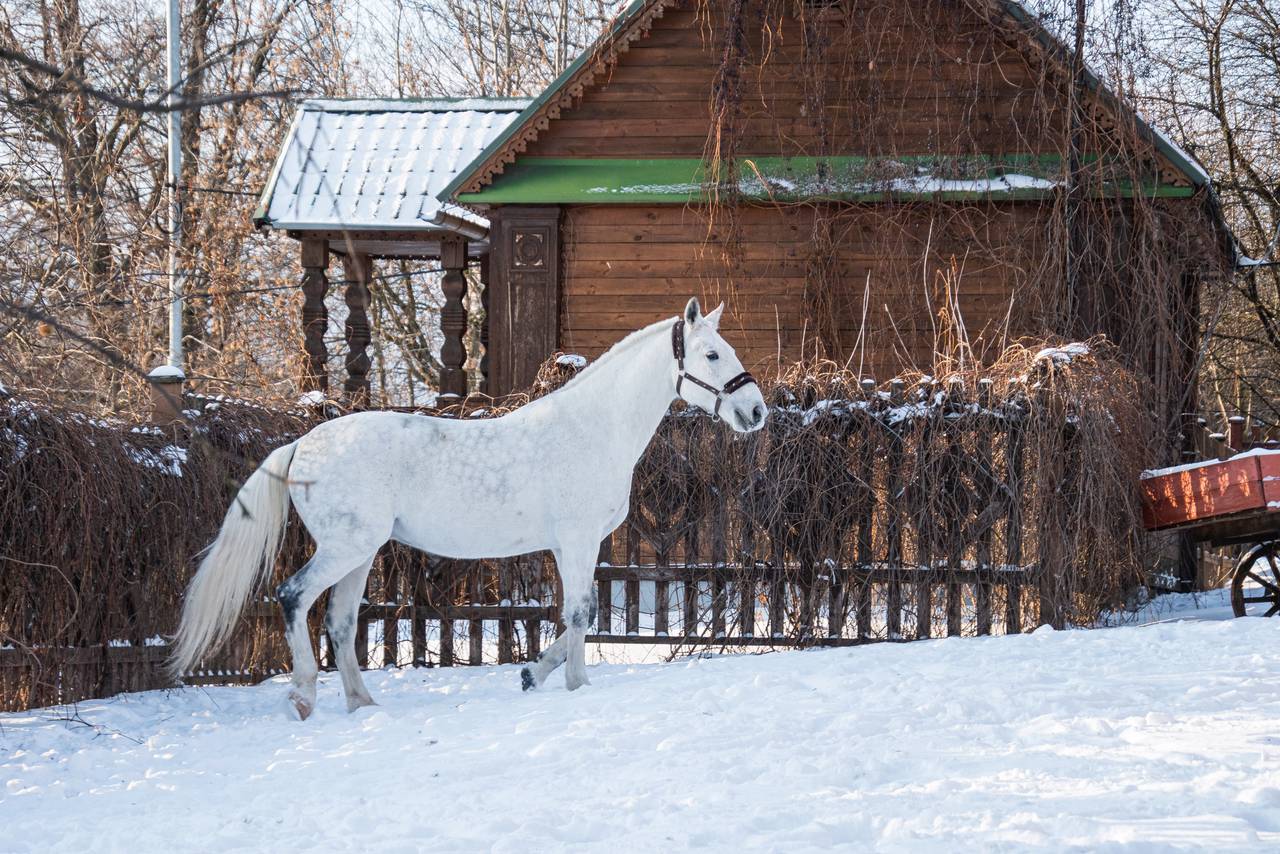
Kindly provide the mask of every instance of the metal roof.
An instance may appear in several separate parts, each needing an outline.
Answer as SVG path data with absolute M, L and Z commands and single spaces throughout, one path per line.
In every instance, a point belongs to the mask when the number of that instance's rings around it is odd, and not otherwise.
M 494 98 L 387 100 L 307 100 L 299 106 L 253 217 L 256 226 L 295 230 L 367 230 L 400 231 L 456 228 L 460 220 L 487 228 L 487 222 L 470 211 L 437 200 L 437 194 L 529 104 L 528 99 Z

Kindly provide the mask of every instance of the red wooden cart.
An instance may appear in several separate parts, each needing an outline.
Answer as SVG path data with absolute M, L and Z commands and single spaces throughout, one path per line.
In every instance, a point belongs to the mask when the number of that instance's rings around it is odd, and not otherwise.
M 1259 449 L 1239 454 L 1226 460 L 1201 462 L 1145 473 L 1141 482 L 1145 528 L 1154 531 L 1184 531 L 1196 541 L 1216 546 L 1249 544 L 1237 563 L 1232 582 L 1232 603 L 1235 616 L 1244 616 L 1249 603 L 1267 603 L 1266 617 L 1280 613 L 1280 451 Z M 1251 581 L 1260 586 L 1256 589 L 1245 586 Z

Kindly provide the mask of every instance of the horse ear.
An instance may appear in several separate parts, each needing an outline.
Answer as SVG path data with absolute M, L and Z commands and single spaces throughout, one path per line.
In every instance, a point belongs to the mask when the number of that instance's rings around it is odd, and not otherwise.
M 715 309 L 704 315 L 704 321 L 708 323 L 714 329 L 718 330 L 719 324 L 724 307 L 724 303 L 722 301 Z
M 698 298 L 694 297 L 689 300 L 684 311 L 684 319 L 689 326 L 693 325 L 698 321 L 701 316 L 701 310 Z

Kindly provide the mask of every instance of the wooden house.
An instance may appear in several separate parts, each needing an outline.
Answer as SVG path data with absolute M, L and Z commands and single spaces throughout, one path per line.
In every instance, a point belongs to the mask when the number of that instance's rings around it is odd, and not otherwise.
M 760 371 L 817 351 L 882 378 L 909 366 L 931 367 L 938 351 L 961 337 L 976 354 L 1022 336 L 1108 334 L 1156 379 L 1171 414 L 1190 405 L 1199 285 L 1231 267 L 1233 247 L 1204 168 L 1113 94 L 1016 3 L 993 0 L 838 0 L 778 4 L 636 0 L 603 38 L 514 119 L 440 195 L 487 217 L 491 224 L 490 299 L 491 388 L 501 391 L 523 387 L 546 356 L 557 348 L 594 356 L 627 332 L 677 309 L 690 294 L 729 302 L 724 327 L 749 368 Z

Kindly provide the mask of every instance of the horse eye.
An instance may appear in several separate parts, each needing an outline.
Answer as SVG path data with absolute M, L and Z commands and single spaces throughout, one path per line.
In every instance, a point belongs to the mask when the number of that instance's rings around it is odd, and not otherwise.
M 706 357 L 708 360 L 713 362 L 718 360 L 719 356 L 715 351 L 708 352 Z

